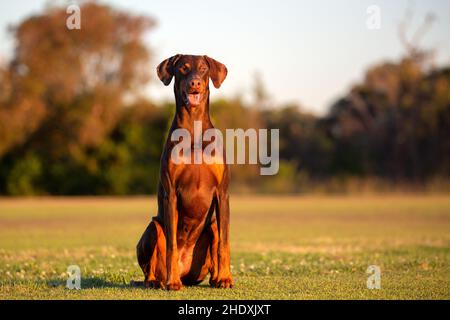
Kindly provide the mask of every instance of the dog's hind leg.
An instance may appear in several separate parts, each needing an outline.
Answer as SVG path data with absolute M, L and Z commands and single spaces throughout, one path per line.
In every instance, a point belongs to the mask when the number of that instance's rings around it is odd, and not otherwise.
M 166 252 L 165 248 L 166 244 L 166 240 L 161 226 L 157 220 L 153 217 L 152 221 L 147 228 L 141 238 L 137 246 L 137 254 L 138 262 L 144 274 L 144 280 L 143 284 L 145 287 L 158 288 L 162 288 L 166 280 L 165 258 Z M 140 284 L 136 282 L 134 284 Z
M 211 242 L 209 249 L 210 250 L 209 255 L 210 253 L 210 277 L 209 282 L 211 286 L 214 286 L 218 279 L 218 240 L 219 242 L 217 223 L 215 219 L 214 219 L 210 226 Z

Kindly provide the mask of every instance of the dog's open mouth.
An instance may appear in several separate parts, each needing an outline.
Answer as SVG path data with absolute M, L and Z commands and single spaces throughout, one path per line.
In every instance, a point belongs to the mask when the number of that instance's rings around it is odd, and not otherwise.
M 185 93 L 184 95 L 184 99 L 186 103 L 190 106 L 196 106 L 200 104 L 202 98 L 202 94 L 198 92 L 193 92 L 191 93 Z

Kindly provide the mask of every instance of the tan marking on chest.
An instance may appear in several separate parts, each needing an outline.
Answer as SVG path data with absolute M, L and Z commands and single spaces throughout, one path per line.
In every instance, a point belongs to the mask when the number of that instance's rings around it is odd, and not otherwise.
M 192 156 L 190 163 L 188 158 L 183 158 L 186 162 L 182 161 L 181 163 L 176 163 L 169 158 L 169 168 L 174 175 L 178 175 L 177 173 L 195 166 L 203 166 L 203 168 L 208 168 L 216 179 L 219 185 L 222 182 L 223 174 L 225 169 L 225 165 L 223 162 L 223 157 L 213 156 L 208 159 L 208 163 L 204 162 L 201 164 L 194 164 L 194 160 Z M 197 172 L 194 169 L 193 172 Z
M 222 181 L 223 175 L 225 169 L 225 165 L 222 163 L 215 163 L 208 165 L 208 166 L 212 172 L 216 179 L 219 185 Z

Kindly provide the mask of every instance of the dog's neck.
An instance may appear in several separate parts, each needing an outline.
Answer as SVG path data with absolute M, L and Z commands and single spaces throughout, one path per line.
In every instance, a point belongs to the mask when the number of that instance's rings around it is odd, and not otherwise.
M 181 95 L 175 92 L 176 107 L 176 111 L 172 124 L 171 132 L 176 129 L 182 128 L 188 130 L 193 136 L 194 128 L 194 121 L 201 121 L 202 125 L 202 131 L 203 131 L 209 128 L 213 128 L 210 118 L 209 111 L 209 87 L 205 91 L 203 101 L 198 105 L 194 107 L 190 107 L 186 105 L 181 96 Z

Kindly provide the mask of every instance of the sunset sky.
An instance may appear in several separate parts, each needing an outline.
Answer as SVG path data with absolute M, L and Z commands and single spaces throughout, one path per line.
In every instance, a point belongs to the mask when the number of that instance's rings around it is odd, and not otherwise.
M 337 0 L 302 1 L 294 0 L 272 1 L 208 1 L 204 0 L 180 1 L 113 0 L 102 2 L 137 13 L 149 15 L 155 18 L 158 24 L 155 30 L 149 33 L 145 40 L 154 51 L 152 69 L 162 60 L 177 53 L 206 54 L 226 64 L 230 74 L 220 90 L 212 89 L 212 98 L 222 95 L 230 96 L 241 94 L 247 96 L 251 89 L 255 71 L 261 74 L 268 91 L 276 103 L 299 103 L 304 109 L 319 113 L 325 112 L 332 102 L 363 76 L 364 70 L 372 64 L 388 59 L 398 59 L 404 51 L 398 39 L 397 28 L 410 2 L 415 13 L 411 27 L 412 31 L 416 30 L 428 12 L 432 12 L 437 16 L 437 20 L 422 42 L 425 47 L 437 49 L 437 63 L 450 63 L 450 0 L 423 0 L 411 2 L 404 0 L 393 1 L 385 0 Z M 0 1 L 0 61 L 6 61 L 11 55 L 13 43 L 6 30 L 8 25 L 15 24 L 31 14 L 40 12 L 49 1 L 41 0 L 32 1 L 16 0 L 12 2 Z M 155 76 L 148 88 L 148 95 L 155 99 L 172 98 L 172 87 L 164 87 Z M 381 30 L 370 30 L 366 27 L 367 9 L 371 5 L 377 5 L 381 10 Z M 63 0 L 55 3 L 68 3 Z

